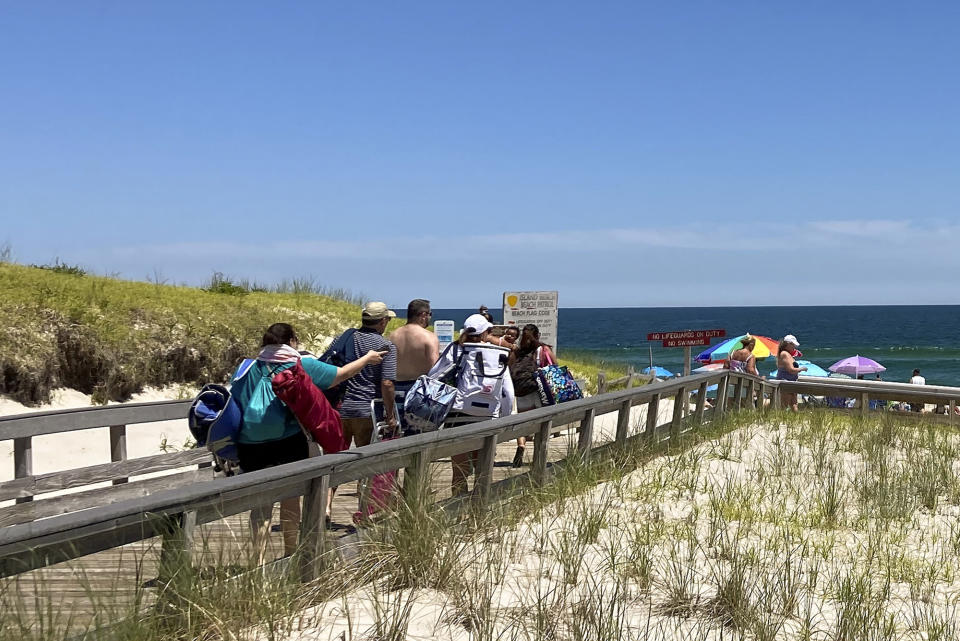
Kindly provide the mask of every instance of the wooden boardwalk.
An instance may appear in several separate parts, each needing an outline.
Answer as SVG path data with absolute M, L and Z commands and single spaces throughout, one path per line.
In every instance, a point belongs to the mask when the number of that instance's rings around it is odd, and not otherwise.
M 8 607 L 1 616 L 12 617 L 11 606 L 20 609 L 19 620 L 36 621 L 42 619 L 45 626 L 80 630 L 95 622 L 93 613 L 97 613 L 98 623 L 112 622 L 131 616 L 154 600 L 161 545 L 160 536 L 143 541 L 108 550 L 26 573 L 0 581 L 0 591 Z M 237 572 L 251 563 L 250 530 L 246 512 L 198 527 L 193 544 L 194 566 L 202 573 Z M 328 536 L 333 541 L 350 536 L 356 532 L 351 518 L 358 508 L 357 482 L 342 485 L 336 493 Z M 498 444 L 493 482 L 528 473 L 534 447 L 532 441 L 527 443 L 524 467 L 512 468 L 517 443 L 513 440 Z M 549 441 L 547 458 L 550 463 L 561 460 L 577 447 L 577 425 L 560 426 Z M 436 502 L 450 497 L 451 463 L 447 458 L 431 462 L 431 486 Z M 599 418 L 594 434 L 594 443 L 599 444 L 613 439 L 615 412 Z M 272 531 L 267 549 L 267 562 L 281 558 L 284 551 L 280 531 Z M 640 425 L 646 409 L 636 408 L 631 420 Z M 278 524 L 278 506 L 274 505 L 273 523 Z M 669 406 L 660 410 L 668 416 Z

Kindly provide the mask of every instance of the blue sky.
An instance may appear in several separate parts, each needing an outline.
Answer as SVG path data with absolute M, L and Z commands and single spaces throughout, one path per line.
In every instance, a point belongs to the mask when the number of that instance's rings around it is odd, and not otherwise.
M 58 258 L 103 273 L 197 284 L 216 271 L 265 282 L 302 275 L 399 306 L 422 295 L 439 307 L 495 305 L 505 289 L 559 289 L 561 306 L 628 306 L 778 304 L 960 303 L 956 277 L 960 270 L 960 86 L 956 81 L 960 3 L 861 2 L 506 3 L 0 2 L 0 237 L 20 263 L 46 263 Z

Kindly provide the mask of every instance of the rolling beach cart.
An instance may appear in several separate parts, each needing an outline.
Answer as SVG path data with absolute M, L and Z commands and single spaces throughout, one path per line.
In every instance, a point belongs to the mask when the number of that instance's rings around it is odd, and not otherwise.
M 397 482 L 398 470 L 392 470 L 374 476 L 370 479 L 363 482 L 359 490 L 358 510 L 353 516 L 354 523 L 359 524 L 363 522 L 376 512 L 389 506 L 397 490 Z M 382 441 L 398 438 L 401 434 L 399 409 L 394 404 L 394 413 L 397 426 L 395 430 L 390 428 L 384 416 L 383 400 L 378 398 L 371 401 L 371 418 L 372 424 L 371 444 Z

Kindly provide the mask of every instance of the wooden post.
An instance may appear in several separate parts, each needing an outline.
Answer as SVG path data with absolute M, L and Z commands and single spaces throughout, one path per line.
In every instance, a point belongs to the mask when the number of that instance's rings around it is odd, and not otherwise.
M 660 395 L 659 393 L 653 395 L 647 406 L 646 428 L 644 433 L 646 438 L 652 442 L 656 437 L 656 429 L 658 421 L 658 415 Z
M 674 445 L 679 439 L 680 431 L 683 415 L 683 407 L 687 402 L 686 391 L 686 387 L 680 387 L 677 391 L 674 401 L 673 413 L 670 432 L 670 439 Z
M 755 397 L 755 385 L 756 381 L 752 378 L 748 381 L 747 392 L 748 405 L 751 410 L 756 410 Z
M 697 400 L 695 412 L 695 425 L 702 425 L 704 421 L 704 415 L 706 399 L 707 389 L 708 386 L 706 380 L 699 385 L 697 396 Z
M 330 485 L 330 475 L 312 478 L 303 499 L 303 509 L 300 526 L 299 541 L 299 571 L 301 581 L 305 583 L 316 579 L 320 573 L 326 547 L 326 537 L 325 514 Z
M 717 403 L 715 410 L 715 416 L 719 417 L 725 412 L 728 401 L 728 391 L 729 375 L 725 375 L 718 384 Z
M 777 411 L 781 409 L 781 397 L 779 385 L 772 385 L 771 400 L 771 406 L 773 410 Z
M 860 395 L 860 416 L 866 416 L 869 410 L 869 394 L 866 392 L 862 392 Z
M 635 371 L 633 365 L 627 367 L 627 383 L 626 388 L 632 388 L 634 379 Z
M 580 424 L 577 448 L 583 460 L 588 460 L 592 449 L 593 432 L 593 428 L 595 417 L 595 410 L 591 408 L 586 411 L 585 415 Z
M 535 438 L 534 447 L 533 459 L 531 467 L 531 476 L 536 483 L 542 483 L 546 474 L 548 447 L 548 443 L 552 426 L 552 421 L 548 420 L 541 423 Z
M 175 516 L 168 517 L 167 529 L 162 538 L 158 581 L 161 586 L 182 581 L 192 569 L 192 551 L 196 518 L 196 511 L 187 511 Z
M 691 346 L 684 346 L 684 361 L 683 376 L 689 376 L 691 372 L 691 361 L 692 357 L 691 352 Z
M 615 439 L 616 443 L 621 445 L 626 442 L 629 426 L 632 404 L 632 400 L 626 399 L 621 406 L 619 411 Z
M 735 383 L 734 388 L 734 392 L 733 407 L 737 410 L 741 409 L 742 395 L 743 381 L 742 377 L 738 376 Z
M 110 439 L 111 461 L 114 462 L 123 461 L 127 460 L 126 435 L 126 425 L 114 425 L 109 428 Z M 128 482 L 128 478 L 119 478 L 112 481 L 113 486 Z
M 949 422 L 956 422 L 956 401 L 952 399 L 949 402 L 949 406 L 948 410 L 949 414 Z
M 404 468 L 403 489 L 403 495 L 409 501 L 415 498 L 420 499 L 419 494 L 421 490 L 429 487 L 429 481 L 428 477 L 431 458 L 431 449 L 428 448 L 415 453 L 413 463 L 411 466 Z
M 14 439 L 14 478 L 25 478 L 33 475 L 32 454 L 32 437 L 19 437 Z M 16 498 L 16 503 L 23 503 L 33 501 L 33 496 Z
M 474 485 L 474 497 L 481 502 L 485 502 L 489 499 L 492 482 L 495 461 L 498 435 L 494 434 L 484 438 L 484 442 L 480 452 L 476 474 L 476 479 Z
M 598 377 L 597 390 L 598 395 L 606 393 L 606 376 L 604 371 L 599 371 L 597 377 Z

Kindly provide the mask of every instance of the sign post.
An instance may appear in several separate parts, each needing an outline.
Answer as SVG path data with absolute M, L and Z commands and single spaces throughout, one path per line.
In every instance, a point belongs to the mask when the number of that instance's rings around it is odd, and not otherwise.
M 662 347 L 684 347 L 684 376 L 689 375 L 691 370 L 691 346 L 705 346 L 710 344 L 712 338 L 725 337 L 725 329 L 711 329 L 709 330 L 687 330 L 675 332 L 654 332 L 647 335 L 647 341 L 662 341 Z
M 434 322 L 434 332 L 438 338 L 440 354 L 442 353 L 446 347 L 452 343 L 454 339 L 455 322 L 451 320 L 438 320 Z
M 531 292 L 504 292 L 503 299 L 503 323 L 507 326 L 516 326 L 519 330 L 526 324 L 535 324 L 540 331 L 540 341 L 553 346 L 554 353 L 558 353 L 558 291 L 533 291 Z

